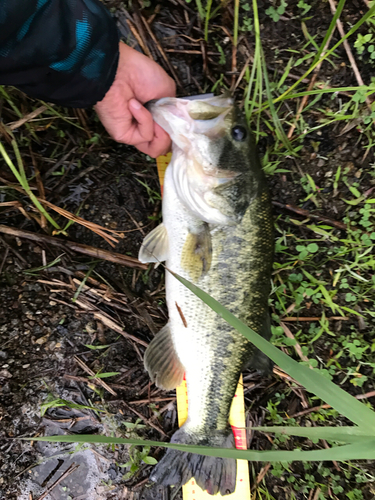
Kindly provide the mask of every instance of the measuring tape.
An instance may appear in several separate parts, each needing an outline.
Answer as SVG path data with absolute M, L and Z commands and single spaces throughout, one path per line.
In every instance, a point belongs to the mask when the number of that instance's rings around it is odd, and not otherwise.
M 241 375 L 234 398 L 233 399 L 230 411 L 229 420 L 235 439 L 236 449 L 247 449 L 246 438 L 243 383 Z M 237 460 L 237 466 L 236 489 L 232 494 L 223 496 L 220 494 L 215 495 L 215 499 L 223 498 L 226 500 L 251 500 L 250 485 L 248 463 L 246 460 Z M 187 419 L 188 411 L 188 396 L 185 378 L 181 385 L 176 388 L 178 420 L 180 428 Z M 182 488 L 184 500 L 213 500 L 213 496 L 202 490 L 192 477 Z M 160 156 L 156 159 L 161 189 L 163 195 L 163 185 L 165 172 L 171 158 L 171 152 L 164 156 Z

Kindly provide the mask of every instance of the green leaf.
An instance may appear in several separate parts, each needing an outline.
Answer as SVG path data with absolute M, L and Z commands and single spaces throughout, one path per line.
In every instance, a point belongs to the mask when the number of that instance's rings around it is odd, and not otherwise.
M 148 456 L 143 458 L 143 462 L 150 465 L 154 465 L 158 463 L 158 462 L 154 457 Z
M 95 411 L 98 411 L 106 413 L 106 410 L 101 409 L 91 406 L 83 405 L 74 403 L 68 400 L 60 399 L 56 399 L 56 400 L 44 402 L 41 406 L 41 412 L 42 416 L 44 415 L 46 411 L 50 408 L 62 407 L 66 407 L 74 409 L 87 409 Z
M 141 424 L 137 423 L 139 422 L 134 423 L 130 422 L 123 422 L 123 425 L 128 428 L 130 429 L 139 428 L 145 428 L 148 426 Z
M 319 250 L 319 246 L 315 243 L 310 243 L 309 245 L 308 243 L 307 250 L 311 253 L 315 253 Z
M 362 428 L 358 427 L 341 426 L 343 427 L 303 427 L 281 426 L 263 426 L 261 427 L 252 427 L 251 430 L 260 431 L 270 433 L 275 433 L 284 435 L 305 437 L 312 440 L 323 439 L 333 441 L 339 441 L 345 443 L 363 442 L 364 441 L 373 439 L 375 434 L 375 428 L 371 435 Z
M 98 350 L 105 349 L 111 346 L 109 345 L 101 345 L 97 346 L 84 344 L 84 346 L 92 350 Z
M 99 373 L 94 376 L 90 376 L 87 378 L 91 379 L 100 378 L 105 378 L 115 376 L 120 374 L 120 372 L 108 372 L 106 373 Z
M 80 435 L 68 436 L 64 436 L 42 436 L 44 437 L 16 438 L 20 440 L 74 443 L 77 442 L 84 443 L 119 444 L 130 444 L 140 446 L 147 445 L 152 446 L 169 448 L 181 451 L 194 453 L 208 456 L 241 459 L 252 461 L 270 461 L 274 462 L 287 461 L 321 461 L 334 460 L 338 461 L 357 460 L 375 460 L 375 439 L 369 439 L 365 442 L 361 442 L 325 449 L 306 451 L 294 450 L 296 451 L 268 451 L 242 450 L 201 446 L 196 446 L 162 442 L 137 439 L 130 439 L 103 436 L 101 435 Z M 327 383 L 326 378 L 323 382 Z

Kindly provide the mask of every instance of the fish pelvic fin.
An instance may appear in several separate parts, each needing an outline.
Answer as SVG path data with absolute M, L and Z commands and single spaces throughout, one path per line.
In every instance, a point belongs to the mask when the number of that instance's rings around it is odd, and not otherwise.
M 165 390 L 172 390 L 182 383 L 185 370 L 175 350 L 168 323 L 158 332 L 145 351 L 144 360 L 144 365 L 150 376 L 157 386 Z
M 156 465 L 150 477 L 151 480 L 164 486 L 173 485 L 179 488 L 185 484 L 192 478 L 194 478 L 198 486 L 212 495 L 219 493 L 223 495 L 231 494 L 235 490 L 237 469 L 236 459 L 229 458 L 211 457 L 169 449 L 168 448 L 166 453 L 162 460 Z M 231 429 L 221 431 L 217 430 L 206 432 L 202 430 L 193 431 L 185 424 L 172 436 L 171 443 L 209 446 L 231 448 L 235 447 L 234 437 Z
M 140 249 L 138 258 L 142 263 L 161 262 L 165 261 L 168 257 L 169 252 L 169 248 L 168 235 L 167 230 L 163 223 L 161 223 L 145 237 L 142 244 Z
M 189 232 L 183 247 L 181 258 L 181 266 L 185 271 L 189 273 L 190 278 L 194 283 L 208 272 L 211 266 L 212 256 L 212 247 L 211 236 L 208 224 L 204 222 L 198 232 Z

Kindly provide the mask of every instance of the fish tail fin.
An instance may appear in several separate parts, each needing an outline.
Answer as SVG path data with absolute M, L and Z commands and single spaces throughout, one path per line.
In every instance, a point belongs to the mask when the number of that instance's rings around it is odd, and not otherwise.
M 162 460 L 155 466 L 150 478 L 151 480 L 164 486 L 173 485 L 179 488 L 185 484 L 193 477 L 198 485 L 212 495 L 219 493 L 225 495 L 232 493 L 235 489 L 236 481 L 237 465 L 235 459 L 204 456 L 171 449 L 167 449 L 166 453 Z M 185 425 L 172 436 L 171 443 L 211 446 L 216 447 L 231 448 L 235 447 L 234 437 L 231 429 L 220 431 L 217 430 L 206 433 L 201 430 L 191 429 Z

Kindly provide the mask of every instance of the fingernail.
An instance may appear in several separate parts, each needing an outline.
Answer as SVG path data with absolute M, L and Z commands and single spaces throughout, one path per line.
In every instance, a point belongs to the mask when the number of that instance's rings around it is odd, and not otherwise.
M 142 105 L 135 99 L 131 99 L 130 103 L 133 108 L 137 110 L 141 109 Z

